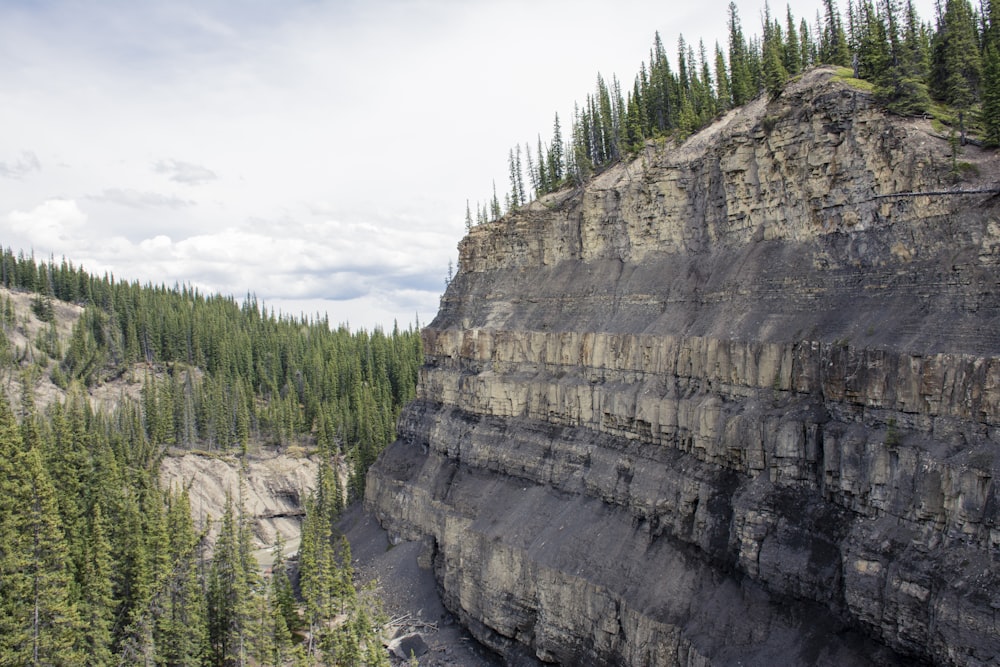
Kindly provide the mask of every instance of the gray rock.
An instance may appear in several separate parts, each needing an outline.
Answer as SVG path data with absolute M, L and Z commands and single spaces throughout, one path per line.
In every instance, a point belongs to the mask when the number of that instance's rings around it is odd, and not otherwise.
M 445 604 L 482 641 L 514 664 L 810 665 L 983 665 L 1000 663 L 1000 483 L 1000 207 L 989 194 L 916 194 L 993 189 L 1000 173 L 997 154 L 967 149 L 980 174 L 956 185 L 949 172 L 947 142 L 933 137 L 928 122 L 884 116 L 868 96 L 815 69 L 771 103 L 761 98 L 678 146 L 650 147 L 631 162 L 610 168 L 580 189 L 557 192 L 497 222 L 475 227 L 460 245 L 460 266 L 423 338 L 426 359 L 416 399 L 400 416 L 399 437 L 369 472 L 365 503 L 394 535 L 427 540 Z
M 415 656 L 419 658 L 428 652 L 428 646 L 420 633 L 412 633 L 397 638 L 391 641 L 388 646 L 388 650 L 397 657 L 404 660 L 408 660 Z

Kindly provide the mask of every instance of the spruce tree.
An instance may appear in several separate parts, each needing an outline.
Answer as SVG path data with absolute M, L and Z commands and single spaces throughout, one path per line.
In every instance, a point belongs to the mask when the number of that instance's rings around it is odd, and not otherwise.
M 912 2 L 908 2 L 904 18 L 896 0 L 881 0 L 883 19 L 877 22 L 883 27 L 885 41 L 883 48 L 885 55 L 879 70 L 871 77 L 875 84 L 876 97 L 892 111 L 905 115 L 916 115 L 924 113 L 930 107 L 930 97 L 926 82 L 926 54 L 920 33 L 918 20 Z
M 800 73 L 803 69 L 802 56 L 798 31 L 794 18 L 792 14 L 790 5 L 786 5 L 786 34 L 783 55 L 783 64 L 787 72 L 790 76 L 794 76 Z
M 981 120 L 984 131 L 984 138 L 987 144 L 993 146 L 1000 146 L 1000 3 L 992 1 L 988 4 L 987 18 L 988 22 L 984 38 L 984 47 L 982 61 L 983 70 L 982 89 L 982 113 Z
M 241 531 L 231 498 L 228 497 L 208 576 L 207 600 L 208 653 L 211 664 L 220 667 L 226 667 L 245 664 L 248 617 L 251 603 L 251 594 L 242 546 Z
M 781 35 L 780 27 L 776 21 L 772 22 L 770 17 L 769 8 L 765 5 L 763 53 L 763 68 L 764 86 L 769 95 L 773 99 L 778 97 L 782 91 L 788 79 L 788 72 L 785 67 L 783 59 L 783 51 L 784 45 Z
M 563 140 L 558 113 L 556 113 L 554 118 L 553 127 L 553 134 L 547 158 L 548 173 L 553 187 L 557 186 L 560 181 L 564 178 L 564 151 Z
M 836 65 L 847 66 L 851 65 L 851 56 L 841 17 L 834 0 L 822 0 L 825 12 L 819 56 L 823 63 Z
M 97 502 L 91 510 L 83 562 L 79 583 L 81 597 L 79 606 L 84 630 L 83 645 L 90 665 L 110 665 L 114 663 L 111 651 L 113 643 L 114 613 L 116 605 L 112 583 L 114 566 L 112 555 L 112 546 L 101 504 Z
M 856 15 L 855 37 L 856 71 L 858 77 L 867 80 L 889 82 L 890 77 L 885 76 L 886 71 L 890 69 L 891 61 L 890 45 L 885 30 L 885 24 L 878 14 L 871 0 L 863 0 L 859 5 Z
M 725 56 L 721 47 L 717 41 L 715 47 L 716 96 L 718 107 L 720 111 L 725 111 L 732 107 L 732 100 L 730 88 L 729 77 Z
M 195 664 L 201 660 L 206 651 L 207 630 L 206 603 L 199 571 L 201 560 L 200 548 L 201 540 L 194 530 L 189 496 L 186 489 L 169 497 L 166 515 L 166 522 L 169 539 L 167 553 L 172 566 L 157 597 L 156 605 L 160 611 L 157 616 L 156 641 L 160 658 L 165 665 L 184 665 Z
M 25 451 L 18 427 L 6 399 L 0 397 L 0 491 L 5 499 L 6 509 L 0 516 L 0 664 L 13 665 L 39 664 L 69 665 L 82 663 L 83 635 L 77 608 L 69 593 L 73 590 L 69 557 L 52 484 L 44 468 L 41 453 L 37 446 Z
M 26 453 L 27 474 L 30 492 L 29 503 L 30 510 L 23 529 L 28 536 L 29 553 L 25 570 L 31 586 L 31 614 L 29 619 L 32 641 L 32 664 L 73 664 L 82 658 L 80 650 L 81 626 L 77 610 L 71 597 L 71 574 L 68 567 L 70 561 L 60 523 L 54 489 L 44 469 L 40 452 L 35 448 Z
M 735 2 L 730 2 L 728 10 L 729 20 L 729 67 L 730 71 L 729 82 L 733 106 L 741 106 L 751 100 L 756 95 L 749 59 L 748 46 L 743 34 Z
M 938 99 L 961 110 L 966 110 L 978 101 L 982 69 L 975 17 L 968 0 L 947 0 L 934 37 L 931 87 L 933 95 Z

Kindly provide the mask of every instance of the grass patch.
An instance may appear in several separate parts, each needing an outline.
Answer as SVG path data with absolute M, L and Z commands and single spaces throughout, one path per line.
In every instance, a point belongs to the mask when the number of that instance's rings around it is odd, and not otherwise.
M 972 163 L 963 161 L 958 161 L 956 164 L 956 170 L 961 177 L 976 177 L 980 175 L 980 171 L 978 166 Z
M 970 137 L 981 137 L 983 130 L 981 122 L 981 107 L 977 105 L 965 111 L 960 121 L 959 110 L 934 100 L 928 110 L 928 114 L 931 118 L 932 130 L 937 134 L 947 137 L 953 129 L 958 133 L 963 122 L 965 127 L 966 135 Z
M 875 86 L 872 82 L 860 79 L 854 78 L 852 68 L 841 67 L 836 69 L 834 76 L 832 77 L 834 81 L 842 82 L 851 87 L 858 90 L 869 93 L 874 93 Z

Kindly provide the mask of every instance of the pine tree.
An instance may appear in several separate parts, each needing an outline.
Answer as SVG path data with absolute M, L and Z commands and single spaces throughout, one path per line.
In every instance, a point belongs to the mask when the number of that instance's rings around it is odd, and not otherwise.
M 984 38 L 985 43 L 982 60 L 983 69 L 982 90 L 982 114 L 981 118 L 984 130 L 984 138 L 987 144 L 994 146 L 1000 146 L 1000 4 L 991 0 L 988 6 L 987 14 L 988 20 Z
M 825 12 L 825 19 L 823 24 L 822 39 L 819 50 L 819 57 L 823 63 L 836 65 L 847 66 L 851 65 L 851 56 L 840 14 L 836 6 L 835 0 L 822 0 Z
M 272 552 L 273 559 L 271 585 L 271 598 L 277 614 L 282 618 L 282 626 L 288 631 L 294 631 L 300 628 L 301 622 L 298 614 L 294 591 L 284 559 L 284 542 L 282 536 L 278 532 Z
M 926 83 L 926 55 L 919 32 L 919 22 L 911 1 L 907 3 L 905 26 L 900 23 L 900 10 L 896 0 L 881 0 L 882 16 L 870 19 L 873 23 L 869 31 L 879 41 L 877 57 L 868 65 L 873 71 L 870 77 L 875 83 L 875 97 L 893 111 L 905 115 L 915 115 L 924 113 L 930 105 L 930 97 Z M 870 3 L 866 3 L 868 13 L 871 14 Z
M 783 54 L 783 64 L 789 76 L 795 76 L 803 70 L 802 55 L 797 27 L 794 18 L 792 14 L 790 5 L 786 5 L 786 35 Z
M 493 193 L 490 205 L 490 219 L 494 221 L 498 220 L 502 214 L 500 202 L 497 196 L 496 184 L 494 180 L 493 187 Z
M 553 187 L 560 183 L 564 177 L 564 153 L 563 140 L 558 113 L 556 113 L 554 118 L 553 129 L 553 135 L 547 158 L 547 163 L 548 174 Z
M 854 31 L 856 62 L 855 68 L 858 78 L 874 81 L 880 78 L 890 66 L 891 58 L 889 43 L 882 18 L 877 14 L 874 6 L 870 0 L 865 0 L 859 4 L 856 14 Z
M 84 629 L 83 644 L 90 665 L 112 665 L 113 661 L 111 650 L 113 642 L 114 614 L 116 604 L 112 586 L 114 563 L 112 556 L 112 547 L 101 505 L 97 502 L 90 513 L 89 528 L 79 585 L 81 593 L 80 608 L 82 624 Z
M 538 159 L 537 172 L 535 175 L 535 179 L 538 184 L 538 194 L 541 195 L 550 192 L 555 188 L 550 174 L 547 167 L 548 163 L 548 156 L 543 145 L 540 134 L 537 139 L 537 151 Z
M 207 588 L 207 601 L 208 653 L 211 664 L 221 667 L 245 664 L 248 619 L 251 603 L 251 591 L 246 568 L 242 532 L 234 510 L 232 498 L 228 497 L 209 572 Z
M 31 664 L 32 635 L 29 620 L 31 615 L 29 603 L 31 591 L 30 582 L 26 574 L 28 547 L 28 537 L 24 530 L 21 519 L 30 511 L 30 490 L 24 477 L 25 464 L 20 430 L 5 398 L 0 395 L 0 493 L 5 500 L 7 510 L 0 514 L 0 623 L 0 656 L 4 656 L 3 665 Z
M 169 497 L 166 518 L 169 541 L 167 553 L 172 566 L 158 595 L 157 606 L 160 610 L 157 616 L 156 631 L 156 641 L 161 661 L 164 665 L 189 665 L 198 663 L 205 653 L 207 636 L 206 601 L 203 592 L 199 569 L 201 559 L 199 551 L 201 539 L 195 532 L 192 519 L 189 495 L 186 489 Z
M 747 43 L 743 35 L 735 2 L 730 2 L 728 10 L 729 20 L 729 66 L 730 70 L 729 83 L 733 106 L 741 106 L 751 100 L 757 94 L 753 83 Z
M 29 538 L 30 554 L 26 561 L 26 574 L 30 576 L 32 606 L 30 621 L 32 640 L 32 664 L 71 664 L 81 659 L 78 643 L 81 629 L 77 610 L 69 596 L 71 588 L 71 575 L 68 568 L 69 559 L 59 520 L 54 490 L 45 472 L 40 453 L 36 448 L 27 452 L 27 472 L 30 491 L 30 509 L 24 529 Z
M 82 663 L 81 641 L 82 635 L 78 611 L 71 597 L 72 577 L 69 567 L 70 560 L 63 534 L 53 486 L 44 468 L 41 453 L 37 447 L 24 450 L 20 433 L 6 400 L 0 397 L 0 488 L 6 503 L 4 512 L 0 514 L 0 664 L 67 665 Z
M 800 22 L 799 31 L 799 40 L 801 55 L 801 66 L 804 69 L 816 63 L 817 57 L 817 53 L 815 43 L 811 36 L 808 23 L 804 17 Z
M 783 49 L 784 45 L 781 35 L 781 29 L 777 22 L 771 22 L 769 6 L 765 3 L 763 54 L 763 68 L 764 86 L 771 98 L 775 99 L 780 95 L 789 77 L 783 61 Z
M 934 36 L 931 86 L 933 95 L 938 99 L 961 110 L 968 109 L 978 101 L 982 69 L 975 17 L 968 0 L 947 0 L 944 11 Z
M 732 107 L 732 101 L 729 79 L 725 57 L 722 49 L 718 42 L 716 42 L 715 49 L 716 94 L 717 103 L 720 110 L 725 111 Z

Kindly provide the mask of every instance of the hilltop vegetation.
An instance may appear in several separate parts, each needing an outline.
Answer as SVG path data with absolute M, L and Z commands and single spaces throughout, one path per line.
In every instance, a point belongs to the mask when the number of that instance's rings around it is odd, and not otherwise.
M 0 381 L 0 484 L 8 506 L 0 521 L 0 664 L 118 664 L 209 665 L 313 663 L 380 664 L 386 659 L 377 635 L 378 605 L 370 593 L 358 593 L 352 584 L 350 550 L 332 526 L 344 504 L 363 493 L 365 470 L 394 435 L 399 407 L 413 396 L 422 351 L 416 329 L 367 332 L 330 327 L 326 318 L 293 318 L 266 312 L 251 295 L 240 304 L 230 297 L 202 294 L 186 285 L 170 288 L 93 276 L 69 262 L 42 262 L 8 249 L 0 253 Z M 209 526 L 194 524 L 186 489 L 161 490 L 157 471 L 163 456 L 175 449 L 244 456 L 264 447 L 314 451 L 321 459 L 317 494 L 307 500 L 300 573 L 301 594 L 297 596 L 278 548 L 272 577 L 264 578 L 250 553 L 251 537 L 237 496 L 231 499 L 218 523 L 218 536 L 212 555 L 204 547 Z M 348 485 L 343 489 L 340 471 L 347 469 Z
M 844 16 L 834 0 L 823 0 L 814 23 L 794 17 L 789 6 L 781 17 L 764 4 L 761 31 L 748 37 L 735 2 L 729 3 L 726 46 L 716 43 L 711 54 L 702 40 L 690 41 L 679 35 L 673 65 L 658 32 L 651 48 L 648 63 L 642 62 L 631 86 L 597 74 L 596 90 L 575 106 L 568 136 L 556 114 L 550 142 L 539 137 L 533 154 L 531 142 L 512 148 L 507 156 L 510 187 L 501 202 L 494 182 L 491 198 L 466 209 L 466 227 L 499 219 L 503 214 L 567 185 L 580 185 L 594 173 L 638 151 L 649 142 L 681 141 L 722 115 L 763 94 L 778 97 L 788 81 L 814 65 L 846 66 L 889 111 L 906 116 L 932 115 L 947 127 L 958 147 L 976 134 L 978 143 L 1000 146 L 1000 3 L 989 1 L 974 7 L 969 0 L 944 0 L 932 24 L 919 16 L 911 0 L 849 0 Z

